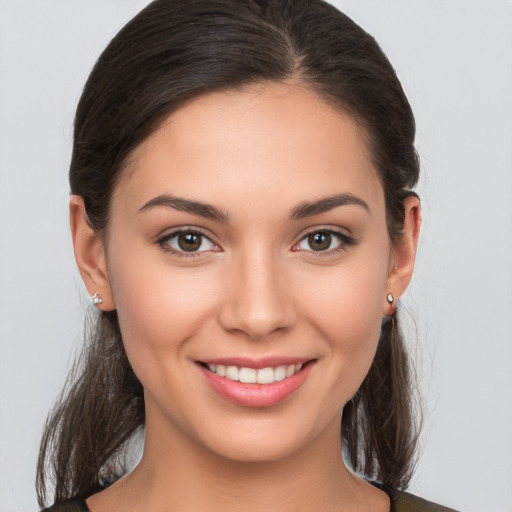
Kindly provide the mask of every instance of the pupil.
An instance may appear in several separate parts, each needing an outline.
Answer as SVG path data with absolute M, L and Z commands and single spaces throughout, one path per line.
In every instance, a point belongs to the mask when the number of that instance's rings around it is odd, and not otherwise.
M 308 240 L 310 247 L 315 251 L 320 251 L 325 250 L 329 248 L 331 244 L 331 237 L 330 233 L 322 232 L 318 232 L 320 233 L 316 233 L 309 235 Z
M 178 237 L 178 244 L 180 248 L 185 251 L 190 252 L 197 250 L 201 245 L 201 236 L 196 234 L 190 233 L 185 234 L 180 234 Z

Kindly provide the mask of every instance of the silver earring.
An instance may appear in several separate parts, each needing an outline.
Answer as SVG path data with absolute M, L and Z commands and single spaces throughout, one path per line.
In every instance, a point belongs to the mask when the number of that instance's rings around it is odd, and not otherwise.
M 386 298 L 389 304 L 392 304 L 394 301 L 395 300 L 393 295 L 392 293 L 388 293 L 387 297 Z
M 93 296 L 90 297 L 91 301 L 94 306 L 97 306 L 103 302 L 103 300 L 99 294 L 99 293 L 96 292 Z

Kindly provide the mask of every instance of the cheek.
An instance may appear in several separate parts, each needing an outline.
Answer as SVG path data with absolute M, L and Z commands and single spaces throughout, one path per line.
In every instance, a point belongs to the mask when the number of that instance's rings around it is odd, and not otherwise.
M 349 345 L 354 344 L 359 345 L 362 340 L 375 339 L 375 332 L 379 332 L 382 319 L 382 306 L 387 280 L 387 260 L 384 256 L 381 260 L 371 261 L 359 260 L 353 264 L 341 265 L 329 272 L 312 272 L 304 284 L 310 292 L 302 295 L 307 299 L 304 303 L 304 315 L 308 311 L 320 330 L 325 330 L 327 339 L 336 339 L 340 337 L 346 340 Z M 347 344 L 340 344 L 337 349 L 343 350 Z
M 307 294 L 308 300 L 303 302 L 303 313 L 321 336 L 326 341 L 328 357 L 334 363 L 328 367 L 329 377 L 328 381 L 332 383 L 332 395 L 344 405 L 359 388 L 370 367 L 374 357 L 380 335 L 382 320 L 382 304 L 387 282 L 387 258 L 384 253 L 382 259 L 361 259 L 355 264 L 342 265 L 331 273 L 311 275 L 305 284 L 312 291 Z
M 381 293 L 377 293 L 375 287 L 375 281 L 366 283 L 362 279 L 358 279 L 352 274 L 337 286 L 326 287 L 321 297 L 317 296 L 318 300 L 310 305 L 311 310 L 315 316 L 313 321 L 317 323 L 319 329 L 323 332 L 326 339 L 330 340 L 331 351 L 343 354 L 363 353 L 368 350 L 373 351 L 379 336 L 381 321 L 382 302 Z
M 162 366 L 170 367 L 179 362 L 179 356 L 183 345 L 194 336 L 204 317 L 210 317 L 215 307 L 215 284 L 202 272 L 191 272 L 186 269 L 167 266 L 155 261 L 140 262 L 136 265 L 130 265 L 130 257 L 125 252 L 122 258 L 113 259 L 111 267 L 115 269 L 115 273 L 110 277 L 118 314 L 119 322 L 127 354 L 136 373 L 142 381 L 143 374 Z

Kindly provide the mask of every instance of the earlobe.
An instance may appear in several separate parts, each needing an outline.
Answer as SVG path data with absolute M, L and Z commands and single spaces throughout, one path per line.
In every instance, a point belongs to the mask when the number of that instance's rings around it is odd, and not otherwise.
M 404 202 L 404 227 L 402 237 L 392 243 L 391 261 L 383 307 L 384 311 L 384 316 L 389 316 L 393 314 L 396 309 L 396 303 L 398 299 L 404 293 L 412 278 L 416 253 L 421 225 L 421 210 L 419 198 L 414 195 L 406 198 Z M 391 296 L 394 300 L 389 300 Z
M 82 196 L 72 195 L 70 201 L 70 223 L 75 257 L 79 270 L 88 292 L 91 297 L 101 297 L 101 301 L 96 300 L 91 302 L 99 309 L 106 311 L 115 310 L 115 304 L 112 296 L 108 273 L 104 243 L 102 237 L 91 228 L 88 221 Z

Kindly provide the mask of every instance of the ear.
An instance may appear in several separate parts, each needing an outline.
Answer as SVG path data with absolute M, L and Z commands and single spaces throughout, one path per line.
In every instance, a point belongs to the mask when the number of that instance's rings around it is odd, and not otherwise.
M 404 227 L 402 236 L 397 240 L 392 243 L 390 262 L 390 267 L 388 276 L 386 297 L 384 297 L 383 316 L 390 316 L 396 308 L 396 301 L 402 296 L 410 282 L 413 274 L 415 259 L 421 224 L 421 209 L 419 199 L 415 196 L 408 196 L 404 202 Z M 394 300 L 390 303 L 388 299 L 388 294 L 392 294 Z
M 96 293 L 100 295 L 102 302 L 96 305 L 99 309 L 106 311 L 115 310 L 115 304 L 112 295 L 108 274 L 107 263 L 104 244 L 102 237 L 91 228 L 88 221 L 82 196 L 72 195 L 70 201 L 70 221 L 74 252 L 76 261 L 82 278 L 90 296 Z

